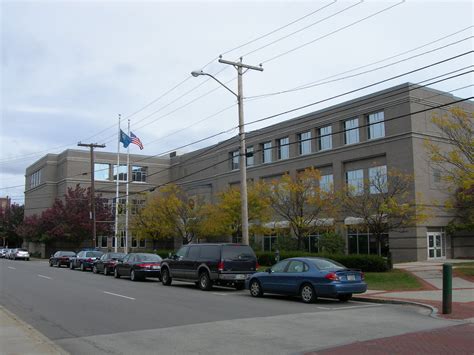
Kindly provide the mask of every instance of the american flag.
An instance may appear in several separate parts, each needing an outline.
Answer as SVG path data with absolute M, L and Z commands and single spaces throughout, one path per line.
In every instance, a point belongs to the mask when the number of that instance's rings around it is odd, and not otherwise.
M 140 139 L 135 135 L 131 132 L 130 133 L 131 143 L 136 145 L 139 146 L 140 150 L 144 150 L 142 149 L 144 148 L 142 143 Z

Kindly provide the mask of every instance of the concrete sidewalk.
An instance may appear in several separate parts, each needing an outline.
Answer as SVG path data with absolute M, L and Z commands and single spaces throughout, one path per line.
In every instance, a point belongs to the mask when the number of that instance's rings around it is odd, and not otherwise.
M 440 261 L 412 262 L 394 265 L 394 268 L 408 271 L 418 278 L 424 285 L 425 290 L 419 291 L 396 291 L 370 290 L 361 298 L 384 301 L 405 301 L 426 304 L 437 309 L 439 316 L 454 319 L 460 319 L 474 322 L 474 283 L 470 280 L 459 277 L 453 277 L 452 286 L 452 313 L 445 315 L 440 314 L 442 309 L 442 265 L 445 263 L 450 263 L 454 265 L 457 263 L 473 260 L 444 260 Z
M 65 355 L 69 354 L 42 334 L 7 310 L 4 307 L 0 306 L 0 353 L 3 355 L 15 355 L 19 354 L 26 355 L 31 354 L 40 355 L 38 354 L 45 355 Z

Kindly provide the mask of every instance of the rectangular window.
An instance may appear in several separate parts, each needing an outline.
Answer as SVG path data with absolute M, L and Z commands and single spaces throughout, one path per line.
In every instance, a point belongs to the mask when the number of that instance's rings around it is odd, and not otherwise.
M 236 170 L 239 169 L 239 151 L 237 150 L 229 153 L 231 161 L 231 168 L 232 170 Z
M 118 210 L 118 214 L 125 214 L 126 204 L 126 198 L 119 198 Z M 116 198 L 113 198 L 112 207 L 112 213 L 115 213 L 116 205 Z
M 432 169 L 433 173 L 433 182 L 436 183 L 440 183 L 441 181 L 441 170 L 436 168 L 434 168 Z
M 383 193 L 387 193 L 388 189 L 387 188 L 387 168 L 384 164 L 384 166 L 380 166 L 369 168 L 369 185 L 370 193 L 373 194 Z
M 139 211 L 144 207 L 145 201 L 146 200 L 139 200 L 133 199 L 135 200 L 132 200 L 131 210 L 131 214 L 134 215 L 138 214 Z
M 109 180 L 110 176 L 109 174 L 109 170 L 110 164 L 96 163 L 94 165 L 94 179 L 104 181 Z
M 121 181 L 127 181 L 128 177 L 127 170 L 127 166 L 125 165 L 120 165 L 117 170 L 117 165 L 114 165 L 113 176 L 114 181 L 117 181 L 117 174 L 118 176 L 118 180 Z
M 355 195 L 359 195 L 363 193 L 364 185 L 363 169 L 358 169 L 360 170 L 356 170 L 348 171 L 346 173 L 346 182 L 351 194 Z
M 146 182 L 147 174 L 147 168 L 145 167 L 136 166 L 132 166 L 132 181 L 135 182 Z
M 320 151 L 325 150 L 332 149 L 332 126 L 327 126 L 319 129 L 319 149 Z
M 281 160 L 288 159 L 289 157 L 289 138 L 287 137 L 279 139 L 278 140 L 278 159 Z
M 298 138 L 299 154 L 303 155 L 311 153 L 311 131 L 310 131 L 298 134 Z
M 368 124 L 368 139 L 373 139 L 380 138 L 385 136 L 384 121 L 384 112 L 382 111 L 383 112 L 372 113 L 374 114 L 369 114 L 367 118 Z
M 103 248 L 107 248 L 108 244 L 107 246 L 108 242 L 108 238 L 106 236 L 102 236 L 100 237 L 101 241 L 101 247 Z
M 331 174 L 327 174 L 329 175 L 322 175 L 320 179 L 320 190 L 327 193 L 332 191 L 333 189 L 333 175 Z
M 254 147 L 252 146 L 246 148 L 246 165 L 249 166 L 253 166 L 254 164 Z
M 139 247 L 142 248 L 146 248 L 146 240 L 144 238 L 140 238 L 138 242 L 139 242 Z
M 268 163 L 272 162 L 272 143 L 270 142 L 266 142 L 262 144 L 262 162 L 264 163 Z
M 31 188 L 35 187 L 39 185 L 41 181 L 41 169 L 32 174 L 30 178 L 30 188 Z
M 132 243 L 131 247 L 134 248 L 145 248 L 146 244 L 145 241 L 146 240 L 142 238 L 138 239 L 134 237 L 132 237 Z
M 354 144 L 359 142 L 358 120 L 359 119 L 356 118 L 345 121 L 344 120 L 345 139 L 345 143 L 346 145 L 350 144 Z

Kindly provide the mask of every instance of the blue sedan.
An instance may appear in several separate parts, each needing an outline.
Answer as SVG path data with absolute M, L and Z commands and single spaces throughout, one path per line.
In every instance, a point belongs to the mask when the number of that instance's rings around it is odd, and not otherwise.
M 246 281 L 246 286 L 250 291 L 251 296 L 255 297 L 259 297 L 266 293 L 290 295 L 299 295 L 305 303 L 311 303 L 315 301 L 319 295 L 321 297 L 338 298 L 342 302 L 348 301 L 354 293 L 364 293 L 367 289 L 367 285 L 364 281 L 364 275 L 361 271 L 348 269 L 337 262 L 329 259 L 312 257 L 299 257 L 286 259 L 276 264 L 264 272 L 254 273 L 250 279 Z

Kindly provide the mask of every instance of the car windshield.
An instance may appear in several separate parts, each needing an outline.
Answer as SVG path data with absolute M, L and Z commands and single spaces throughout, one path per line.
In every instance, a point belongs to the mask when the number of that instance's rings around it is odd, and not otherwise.
M 162 260 L 160 256 L 153 254 L 137 254 L 136 259 L 138 261 L 146 261 L 155 262 L 160 261 Z
M 223 247 L 223 254 L 222 256 L 224 260 L 246 260 L 255 258 L 255 254 L 251 248 L 251 247 L 244 245 L 227 245 Z
M 103 253 L 101 252 L 95 251 L 91 251 L 86 253 L 86 257 L 99 257 L 103 255 Z
M 307 259 L 311 262 L 320 270 L 327 270 L 331 269 L 332 270 L 337 269 L 335 270 L 344 269 L 346 268 L 341 264 L 335 261 L 328 259 Z
M 126 254 L 122 253 L 110 253 L 108 256 L 109 259 L 122 259 L 124 258 Z
M 73 252 L 63 251 L 65 252 L 60 252 L 59 255 L 62 256 L 73 256 L 77 255 Z

